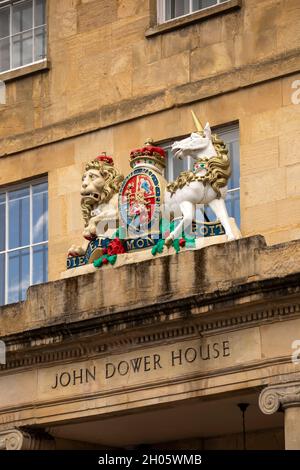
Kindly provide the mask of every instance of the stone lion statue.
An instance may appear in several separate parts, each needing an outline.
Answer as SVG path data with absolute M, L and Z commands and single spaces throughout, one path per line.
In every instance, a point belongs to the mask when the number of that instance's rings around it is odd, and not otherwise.
M 98 236 L 109 237 L 108 231 L 110 222 L 114 227 L 114 231 L 117 226 L 118 214 L 118 193 L 122 182 L 124 178 L 115 168 L 111 156 L 102 155 L 87 163 L 82 179 L 81 192 L 81 208 L 85 226 L 84 225 L 83 237 L 87 240 L 92 240 Z M 68 256 L 79 256 L 84 255 L 87 247 L 72 245 L 68 252 Z

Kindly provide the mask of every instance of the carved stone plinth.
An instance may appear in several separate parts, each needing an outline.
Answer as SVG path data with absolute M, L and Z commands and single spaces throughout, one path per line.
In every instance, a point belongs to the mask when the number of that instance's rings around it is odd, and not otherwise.
M 288 450 L 300 450 L 300 382 L 292 382 L 287 384 L 273 385 L 268 387 L 261 392 L 259 399 L 259 405 L 262 412 L 266 414 L 272 414 L 279 410 L 281 406 L 284 411 L 285 441 L 285 448 Z
M 0 450 L 51 450 L 55 448 L 55 443 L 53 439 L 49 436 L 43 435 L 45 434 L 40 435 L 37 433 L 34 434 L 16 429 L 9 430 L 0 432 Z

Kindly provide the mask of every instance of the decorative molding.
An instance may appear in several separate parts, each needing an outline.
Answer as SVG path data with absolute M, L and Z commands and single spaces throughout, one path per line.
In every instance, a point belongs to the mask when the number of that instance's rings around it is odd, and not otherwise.
M 289 407 L 300 406 L 300 381 L 290 383 L 277 385 L 273 385 L 269 386 L 262 391 L 259 397 L 259 406 L 261 410 L 264 414 L 272 414 L 279 410 L 281 407 L 285 408 Z
M 39 435 L 38 433 L 34 434 L 16 429 L 9 430 L 0 432 L 0 450 L 53 450 L 55 447 L 55 441 L 50 436 L 43 434 Z
M 84 338 L 82 329 L 80 332 L 80 338 L 71 330 L 67 336 L 65 329 L 61 334 L 55 334 L 55 341 L 45 333 L 26 341 L 15 341 L 10 344 L 7 339 L 7 349 L 8 355 L 6 365 L 0 365 L 0 371 L 29 367 L 45 363 L 56 363 L 89 358 L 110 352 L 115 352 L 121 349 L 135 349 L 142 346 L 149 346 L 164 341 L 170 341 L 196 338 L 218 333 L 222 333 L 238 329 L 252 327 L 263 322 L 280 320 L 286 317 L 299 316 L 300 304 L 280 306 L 241 314 L 231 315 L 230 317 L 208 321 L 201 321 L 195 318 L 185 319 L 185 325 L 178 325 L 179 318 L 176 326 L 171 326 L 164 312 L 161 312 L 162 321 L 163 325 L 153 324 L 155 330 L 150 333 L 130 331 L 131 324 L 129 324 L 128 332 L 124 329 L 123 333 L 116 336 L 112 330 L 112 338 L 108 337 L 109 332 L 106 325 L 105 318 L 101 317 L 101 323 L 92 327 L 92 334 L 88 332 Z M 37 345 L 41 347 L 48 347 L 47 351 L 31 349 Z M 64 342 L 69 340 L 72 336 L 73 342 L 64 346 Z M 105 334 L 104 338 L 96 339 L 95 335 Z M 120 321 L 116 318 L 116 327 L 119 327 Z M 147 327 L 152 327 L 149 322 Z M 58 338 L 60 338 L 60 344 L 58 344 Z

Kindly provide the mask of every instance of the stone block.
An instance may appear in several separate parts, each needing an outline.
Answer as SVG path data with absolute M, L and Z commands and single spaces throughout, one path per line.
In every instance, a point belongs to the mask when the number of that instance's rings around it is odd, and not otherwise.
M 296 105 L 292 104 L 293 105 L 281 107 L 280 111 L 279 132 L 280 136 L 286 135 L 288 133 L 292 133 L 292 132 L 296 133 L 299 131 L 300 117 L 300 105 Z
M 268 203 L 261 202 L 263 203 L 250 207 L 244 206 L 244 200 L 245 198 L 242 194 L 241 201 L 241 231 L 244 236 L 249 236 L 255 234 L 261 234 L 263 235 L 269 231 L 273 230 L 276 225 L 277 211 L 277 205 L 276 200 Z
M 199 30 L 198 25 L 192 25 L 182 29 L 176 30 L 167 34 L 162 35 L 162 57 L 168 57 L 186 51 L 191 50 L 199 46 L 200 41 Z
M 63 1 L 55 0 L 49 3 L 49 17 L 53 20 L 48 22 L 49 26 L 49 46 L 51 47 L 53 39 L 62 39 L 70 37 L 77 33 L 77 2 L 74 0 L 69 0 Z
M 198 44 L 195 45 L 201 48 L 220 43 L 224 40 L 225 42 L 232 38 L 232 35 L 228 37 L 223 36 L 223 16 L 218 16 L 220 17 L 211 18 L 196 25 L 198 32 Z
M 220 18 L 222 19 L 221 28 L 222 33 L 221 40 L 222 41 L 226 41 L 230 40 L 234 37 L 241 34 L 243 30 L 244 25 L 243 22 L 243 15 L 241 15 L 241 11 L 237 11 L 235 12 L 231 12 L 231 14 L 229 15 L 224 15 Z M 211 23 L 209 19 L 208 24 Z M 213 34 L 212 37 L 213 39 Z
M 245 8 L 244 13 L 244 20 L 243 24 L 244 30 L 249 32 L 258 33 L 266 29 L 266 25 L 268 25 L 268 28 L 275 30 L 282 18 L 282 12 L 284 8 L 281 0 L 265 0 L 258 2 L 254 0 L 249 0 L 242 6 Z
M 50 188 L 49 195 L 49 215 L 50 213 L 49 222 L 49 236 L 50 244 L 52 239 L 59 238 L 67 235 L 67 223 L 68 217 L 67 208 L 67 204 L 65 196 L 59 196 L 55 197 Z
M 277 211 L 276 218 L 274 222 L 274 227 L 283 228 L 293 227 L 295 228 L 299 227 L 300 221 L 300 197 L 295 194 L 293 198 L 289 197 L 279 201 L 276 203 Z
M 300 221 L 299 223 L 299 227 L 297 228 L 290 228 L 283 230 L 279 230 L 272 232 L 266 232 L 264 235 L 266 239 L 268 245 L 272 245 L 284 243 L 295 240 L 299 240 L 300 238 Z
M 58 170 L 51 171 L 51 183 L 54 188 L 55 186 L 55 194 L 58 196 L 67 196 L 75 191 L 77 192 L 80 197 L 80 193 L 82 174 L 81 169 L 79 165 L 74 165 L 68 166 L 63 167 Z
M 70 234 L 73 238 L 73 234 L 76 234 L 76 232 L 82 232 L 84 227 L 84 223 L 81 212 L 81 198 L 80 193 L 77 189 L 77 185 L 73 185 L 73 191 L 68 193 L 66 197 L 67 215 L 68 213 L 67 222 L 67 234 Z M 84 240 L 81 235 L 81 239 L 79 244 L 83 244 Z M 76 242 L 71 241 L 70 245 Z
M 113 156 L 115 161 L 115 156 L 113 142 L 113 128 L 107 128 L 100 131 L 96 131 L 92 133 L 88 133 L 83 135 L 76 138 L 74 142 L 74 150 L 75 164 L 83 171 L 84 167 L 86 163 L 102 153 L 104 150 L 109 155 Z M 115 162 L 116 166 L 118 165 L 118 162 Z
M 250 174 L 262 172 L 267 172 L 278 167 L 279 165 L 279 147 L 278 138 L 275 137 L 270 139 L 266 138 L 265 140 L 257 142 L 253 144 L 242 145 L 240 148 L 240 157 L 241 173 L 242 177 L 246 176 Z
M 293 351 L 292 346 L 293 341 L 299 337 L 295 337 L 295 332 L 299 331 L 300 325 L 300 319 L 296 319 L 292 321 L 286 323 L 284 330 L 280 322 L 270 325 L 260 325 L 261 339 L 262 357 L 267 359 L 276 355 L 276 357 L 286 357 L 287 351 L 290 351 L 291 356 Z
M 185 52 L 176 55 L 148 65 L 144 68 L 135 70 L 133 77 L 133 94 L 136 95 L 149 93 L 175 85 L 187 82 L 189 79 L 189 54 Z
M 239 95 L 239 103 L 238 105 L 240 110 L 247 115 L 256 115 L 263 112 L 271 110 L 276 110 L 282 106 L 282 87 L 281 80 L 280 79 L 276 80 L 270 81 L 245 89 Z
M 144 16 L 136 19 L 124 18 L 118 20 L 112 23 L 112 41 L 110 45 L 112 49 L 118 48 L 135 44 L 139 41 L 144 40 L 146 41 L 145 36 L 145 31 L 149 23 L 149 16 Z
M 147 64 L 161 60 L 162 54 L 162 48 L 161 44 L 162 40 L 162 36 L 160 35 L 150 39 L 146 41 L 145 40 L 139 41 L 132 45 L 133 69 L 141 69 Z
M 117 15 L 119 19 L 123 18 L 132 17 L 144 16 L 149 10 L 149 3 L 151 3 L 147 0 L 118 0 L 117 5 Z
M 0 159 L 0 184 L 7 184 L 41 175 L 49 172 L 53 169 L 57 169 L 74 163 L 74 147 L 72 143 L 68 142 L 64 142 L 51 146 L 42 147 L 41 149 L 28 151 L 23 153 L 2 159 Z
M 276 169 L 269 169 L 268 171 L 258 172 L 241 178 L 241 187 L 244 194 L 244 207 L 246 208 L 255 206 L 264 203 L 276 201 L 286 197 L 286 168 L 278 168 Z
M 101 80 L 99 88 L 98 93 L 99 106 L 103 106 L 112 104 L 130 98 L 132 94 L 132 73 L 126 72 L 122 72 L 106 78 L 102 79 Z
M 295 196 L 299 196 L 300 194 L 300 162 L 297 164 L 288 166 L 286 169 L 286 178 L 287 196 L 293 197 Z
M 244 116 L 240 123 L 241 133 L 241 144 L 252 144 L 261 141 L 265 140 L 267 138 L 275 138 L 279 135 L 281 126 L 283 125 L 282 120 L 282 113 L 280 108 L 278 109 L 270 110 L 257 114 L 253 114 L 248 116 Z
M 283 135 L 279 136 L 280 160 L 280 165 L 283 166 L 292 165 L 300 163 L 300 131 L 296 132 L 289 132 Z
M 212 76 L 231 69 L 234 65 L 234 53 L 233 40 L 215 44 L 199 49 L 197 49 L 191 52 L 191 81 L 194 81 Z
M 96 29 L 106 24 L 109 24 L 113 22 L 117 19 L 117 0 L 96 0 L 91 2 L 85 3 L 78 6 L 78 31 L 83 32 Z
M 240 67 L 246 64 L 256 63 L 262 60 L 270 58 L 277 53 L 276 38 L 276 30 L 271 28 L 267 29 L 265 27 L 257 33 L 251 32 L 247 33 L 243 32 L 243 34 L 236 37 L 234 41 L 235 66 Z
M 278 52 L 284 52 L 299 47 L 300 40 L 300 4 L 299 8 L 289 11 L 284 12 L 284 9 L 282 9 L 284 17 L 277 31 L 277 46 Z

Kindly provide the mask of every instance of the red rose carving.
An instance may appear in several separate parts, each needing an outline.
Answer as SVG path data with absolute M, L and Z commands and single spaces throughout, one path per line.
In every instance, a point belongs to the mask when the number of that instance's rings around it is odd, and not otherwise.
M 119 238 L 115 238 L 114 240 L 110 242 L 107 248 L 107 254 L 110 256 L 120 254 L 122 254 L 126 252 L 122 242 Z
M 186 244 L 186 240 L 183 238 L 181 238 L 179 242 L 180 247 L 184 247 Z

